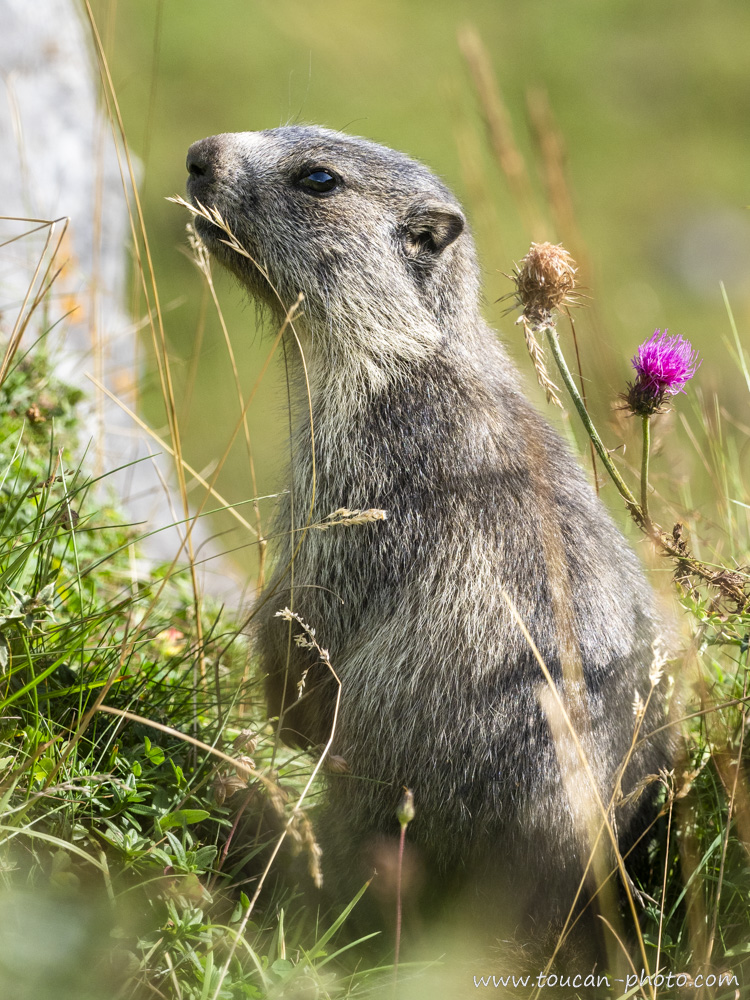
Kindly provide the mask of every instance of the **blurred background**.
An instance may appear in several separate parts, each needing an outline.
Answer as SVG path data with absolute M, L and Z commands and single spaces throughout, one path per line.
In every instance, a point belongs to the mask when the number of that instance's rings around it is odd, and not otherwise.
M 230 360 L 205 282 L 185 253 L 187 212 L 164 199 L 185 189 L 185 152 L 192 141 L 213 133 L 271 128 L 288 122 L 312 122 L 355 133 L 405 151 L 432 167 L 462 198 L 477 239 L 484 277 L 485 313 L 525 373 L 528 389 L 543 406 L 514 315 L 506 315 L 509 273 L 533 240 L 563 241 L 579 262 L 587 299 L 575 315 L 587 399 L 610 446 L 619 448 L 625 464 L 638 465 L 639 429 L 615 407 L 631 371 L 628 359 L 656 327 L 688 337 L 704 359 L 688 399 L 657 421 L 653 485 L 666 496 L 656 519 L 711 521 L 716 489 L 700 452 L 705 435 L 718 432 L 710 417 L 722 409 L 739 435 L 738 461 L 748 461 L 747 393 L 719 283 L 723 281 L 745 345 L 750 315 L 749 125 L 750 112 L 750 6 L 741 0 L 655 4 L 647 0 L 525 0 L 380 0 L 376 5 L 334 0 L 322 5 L 285 0 L 259 4 L 236 0 L 213 4 L 191 0 L 94 0 L 92 7 L 108 59 L 130 146 L 140 159 L 142 197 L 177 388 L 186 459 L 207 477 L 226 448 L 239 416 Z M 272 364 L 248 413 L 259 494 L 282 488 L 287 420 L 281 368 Z M 246 395 L 257 377 L 272 342 L 240 288 L 216 268 L 215 279 Z M 240 433 L 217 482 L 223 496 L 235 503 L 253 495 L 247 450 Z M 255 556 L 241 528 L 219 517 L 220 546 L 252 574 Z M 140 412 L 156 429 L 165 426 L 162 398 L 156 379 L 147 373 L 141 384 Z M 572 365 L 574 353 L 568 328 L 563 345 Z M 136 289 L 131 302 L 136 319 L 143 309 Z M 612 486 L 602 494 L 615 505 Z M 658 458 L 667 440 L 668 461 Z M 152 371 L 144 338 L 146 372 Z

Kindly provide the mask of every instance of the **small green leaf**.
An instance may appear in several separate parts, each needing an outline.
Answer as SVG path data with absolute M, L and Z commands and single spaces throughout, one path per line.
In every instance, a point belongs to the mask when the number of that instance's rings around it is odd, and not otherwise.
M 146 737 L 144 741 L 145 753 L 149 761 L 156 766 L 158 766 L 165 761 L 165 753 L 159 746 L 153 745 L 150 740 Z
M 68 871 L 59 871 L 50 875 L 50 884 L 56 888 L 64 890 L 68 892 L 77 890 L 80 885 L 80 880 L 75 873 Z
M 55 590 L 55 582 L 53 582 L 48 584 L 37 593 L 35 600 L 38 605 L 47 605 L 51 604 L 54 598 Z
M 55 765 L 54 761 L 52 759 L 45 757 L 41 757 L 35 764 L 33 774 L 34 780 L 39 781 L 44 781 L 52 771 Z
M 210 814 L 208 811 L 200 809 L 182 809 L 167 814 L 157 821 L 159 826 L 162 831 L 173 827 L 177 827 L 200 822 L 208 818 Z
M 70 854 L 61 848 L 56 851 L 52 856 L 52 873 L 64 872 L 70 870 L 72 862 Z
M 208 845 L 195 852 L 195 864 L 199 869 L 204 870 L 210 867 L 218 852 L 218 848 L 214 845 Z

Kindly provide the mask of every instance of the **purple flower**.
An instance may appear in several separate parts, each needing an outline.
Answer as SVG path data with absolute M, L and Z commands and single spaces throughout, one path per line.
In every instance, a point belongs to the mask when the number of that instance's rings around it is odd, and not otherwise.
M 659 411 L 668 397 L 684 391 L 684 387 L 688 380 L 694 376 L 700 363 L 690 343 L 680 335 L 668 336 L 666 329 L 662 332 L 657 329 L 649 340 L 642 344 L 631 362 L 637 374 L 636 382 L 628 385 L 627 401 L 630 408 L 636 414 L 649 415 Z

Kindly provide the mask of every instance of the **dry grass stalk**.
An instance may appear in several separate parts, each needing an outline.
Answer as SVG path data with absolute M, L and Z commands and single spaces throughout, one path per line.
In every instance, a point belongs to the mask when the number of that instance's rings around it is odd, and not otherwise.
M 237 928 L 220 973 L 216 989 L 212 995 L 210 1000 L 218 1000 L 237 947 L 244 938 L 245 930 L 260 894 L 278 853 L 293 824 L 297 824 L 297 831 L 300 838 L 305 838 L 304 823 L 300 829 L 300 818 L 302 805 L 328 755 L 336 732 L 341 694 L 341 682 L 330 662 L 327 652 L 321 648 L 315 639 L 314 630 L 302 620 L 301 616 L 286 608 L 277 613 L 291 623 L 296 622 L 302 629 L 302 637 L 315 648 L 330 671 L 337 685 L 337 692 L 330 734 L 317 762 L 286 824 L 256 885 L 255 891 L 246 909 L 241 922 Z M 313 853 L 311 849 L 310 859 L 311 871 L 313 870 Z M 321 877 L 318 863 L 317 875 L 313 872 L 313 877 Z M 319 863 L 319 848 L 316 857 Z
M 582 241 L 576 219 L 566 165 L 567 155 L 563 136 L 554 118 L 547 91 L 542 86 L 527 90 L 526 101 L 530 123 L 537 142 L 542 163 L 547 199 L 558 236 L 568 245 L 572 247 L 578 260 L 582 260 Z
M 185 471 L 225 508 L 227 512 L 232 516 L 255 537 L 257 537 L 257 531 L 215 487 L 187 462 L 183 458 L 182 463 Z M 102 393 L 106 395 L 124 411 L 128 416 L 168 454 L 175 458 L 175 451 L 151 428 L 131 409 L 93 376 L 87 372 L 87 376 Z M 266 499 L 266 497 L 260 497 L 257 499 Z
M 252 495 L 258 497 L 257 482 L 249 427 L 242 388 L 233 348 L 222 310 L 213 281 L 209 253 L 191 222 L 186 227 L 189 247 L 192 252 L 192 259 L 204 277 L 218 316 L 233 375 L 234 383 L 241 416 L 250 474 Z M 259 591 L 262 587 L 264 582 L 265 559 L 267 544 L 263 536 L 260 509 L 256 498 L 254 505 L 258 543 L 259 565 L 257 585 Z
M 304 622 L 300 615 L 285 606 L 283 610 L 276 612 L 276 616 L 290 623 L 295 622 L 303 629 L 294 636 L 294 643 L 299 647 L 316 651 L 322 663 L 333 671 L 328 651 L 320 646 L 315 637 L 315 629 Z M 304 670 L 297 685 L 298 699 L 303 695 L 309 668 Z
M 166 200 L 185 208 L 195 216 L 199 216 L 219 228 L 227 235 L 227 239 L 222 241 L 228 247 L 254 264 L 271 285 L 270 279 L 264 267 L 243 247 L 218 209 L 212 206 L 207 207 L 198 202 L 194 204 L 188 201 L 179 195 L 169 196 Z
M 579 738 L 567 707 L 534 640 L 509 595 L 502 593 L 513 619 L 523 634 L 536 661 L 539 665 L 546 683 L 548 717 L 553 713 L 560 726 L 560 731 L 566 733 L 566 756 L 571 760 L 575 759 L 579 762 L 582 778 L 586 778 L 587 793 L 593 796 L 595 809 L 602 822 L 598 834 L 594 839 L 588 861 L 573 908 L 583 887 L 590 866 L 593 862 L 600 838 L 606 834 L 612 847 L 632 918 L 643 967 L 648 973 L 649 965 L 631 887 L 632 883 L 627 874 L 617 840 L 616 832 L 611 821 L 612 800 L 606 807 L 602 800 L 588 758 Z M 549 961 L 545 971 L 549 971 L 572 918 L 572 909 L 561 933 L 560 941 Z M 631 754 L 637 742 L 637 730 L 631 745 Z M 629 758 L 630 753 L 622 766 L 622 774 Z
M 509 115 L 501 94 L 488 53 L 475 27 L 468 23 L 458 31 L 458 44 L 470 72 L 487 130 L 492 150 L 506 179 L 527 231 L 535 238 L 542 238 L 547 228 L 538 212 L 528 171 L 523 157 L 515 141 Z
M 300 292 L 296 301 L 291 307 L 287 307 L 265 268 L 243 247 L 217 208 L 204 206 L 199 202 L 195 205 L 178 195 L 166 199 L 186 209 L 195 216 L 200 216 L 221 229 L 228 236 L 223 242 L 231 249 L 252 262 L 267 282 L 286 314 L 284 321 L 245 408 L 250 404 L 259 383 L 263 377 L 272 356 L 287 328 L 291 333 L 298 351 L 303 371 L 309 418 L 311 471 L 311 490 L 310 503 L 305 522 L 300 533 L 300 539 L 290 558 L 290 569 L 293 578 L 293 566 L 296 554 L 303 539 L 305 530 L 312 526 L 312 514 L 315 504 L 317 476 L 315 441 L 315 433 L 310 385 L 307 363 L 303 349 L 293 321 L 304 300 L 304 294 Z
M 559 387 L 550 379 L 546 365 L 543 347 L 537 340 L 533 329 L 523 314 L 516 323 L 522 325 L 528 352 L 533 364 L 539 385 L 545 390 L 547 402 L 551 403 L 561 409 L 565 409 L 559 395 Z
M 51 287 L 61 272 L 64 264 L 53 271 L 53 266 L 61 249 L 70 221 L 68 217 L 61 217 L 55 220 L 28 219 L 8 216 L 0 216 L 4 220 L 30 223 L 35 227 L 6 241 L 3 245 L 15 242 L 43 229 L 47 229 L 46 238 L 7 343 L 0 367 L 0 386 L 4 382 L 24 334 L 34 314 L 47 295 Z M 61 222 L 62 229 L 54 242 L 55 228 Z M 51 245 L 53 250 L 48 256 Z
M 138 278 L 146 302 L 155 356 L 171 439 L 175 455 L 175 468 L 181 500 L 186 520 L 191 518 L 183 462 L 181 438 L 162 312 L 146 228 L 133 165 L 120 108 L 102 41 L 89 1 L 84 0 L 86 13 L 93 37 L 107 114 L 110 121 L 127 208 Z M 206 666 L 203 637 L 202 610 L 202 597 L 197 577 L 191 523 L 186 531 L 184 539 L 163 581 L 163 587 L 176 566 L 183 546 L 187 551 L 194 605 L 197 640 L 197 671 L 205 682 Z M 135 627 L 134 642 L 143 625 Z
M 577 223 L 567 170 L 567 154 L 563 135 L 555 120 L 546 89 L 541 86 L 527 90 L 526 101 L 530 122 L 537 141 L 542 162 L 547 199 L 557 234 L 567 246 L 571 246 L 581 272 L 585 275 L 591 272 L 583 240 Z M 587 403 L 584 377 L 575 324 L 569 311 L 566 307 L 574 344 L 582 397 L 586 408 Z M 590 440 L 589 445 L 594 485 L 598 496 L 599 486 L 595 448 Z M 591 323 L 596 327 L 599 321 L 594 310 L 590 316 Z M 600 331 L 594 339 L 594 343 L 603 343 Z
M 321 522 L 311 525 L 311 527 L 321 531 L 325 531 L 332 527 L 348 525 L 360 525 L 385 520 L 387 515 L 385 510 L 376 508 L 366 509 L 356 509 L 340 508 L 330 514 Z
M 480 124 L 470 119 L 463 106 L 464 102 L 457 96 L 454 102 L 453 119 L 454 144 L 457 153 L 462 184 L 467 193 L 467 201 L 473 208 L 473 225 L 477 233 L 482 235 L 479 242 L 485 245 L 487 258 L 491 260 L 506 260 L 510 255 L 505 247 L 493 185 L 488 176 L 483 149 L 483 135 L 479 132 Z
M 746 701 L 748 690 L 748 675 L 746 669 L 743 682 L 743 699 L 739 743 L 736 757 L 732 756 L 728 750 L 724 753 L 713 755 L 717 770 L 728 794 L 727 817 L 722 844 L 721 858 L 711 926 L 707 941 L 704 961 L 706 966 L 710 966 L 718 927 L 719 905 L 723 887 L 730 831 L 734 813 L 739 838 L 746 852 L 750 853 L 750 800 L 746 779 L 742 766 L 744 742 L 748 710 Z

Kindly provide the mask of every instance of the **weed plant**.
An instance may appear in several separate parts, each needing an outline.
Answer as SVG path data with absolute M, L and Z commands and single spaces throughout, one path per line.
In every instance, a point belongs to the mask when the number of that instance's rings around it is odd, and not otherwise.
M 0 394 L 2 412 L 0 530 L 0 769 L 2 788 L 0 829 L 1 921 L 0 995 L 32 1000 L 162 996 L 189 997 L 260 997 L 283 978 L 305 981 L 304 964 L 289 958 L 307 953 L 318 983 L 333 952 L 328 943 L 344 918 L 298 946 L 300 914 L 284 917 L 294 894 L 267 883 L 271 903 L 249 916 L 250 898 L 274 840 L 287 828 L 298 849 L 315 848 L 308 818 L 290 809 L 307 767 L 275 746 L 263 716 L 252 712 L 258 698 L 252 680 L 245 682 L 246 640 L 237 621 L 204 604 L 201 645 L 198 649 L 192 590 L 166 567 L 156 567 L 146 581 L 132 574 L 132 557 L 140 545 L 137 531 L 106 498 L 106 482 L 94 483 L 85 474 L 86 456 L 77 464 L 75 404 L 81 394 L 56 380 L 45 352 L 36 350 L 11 364 Z

